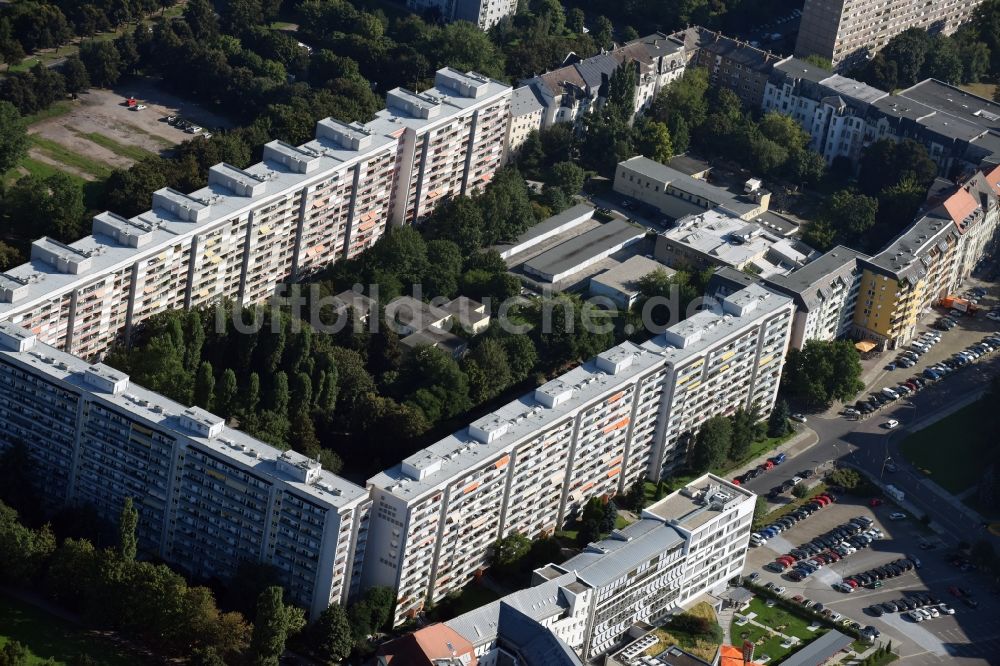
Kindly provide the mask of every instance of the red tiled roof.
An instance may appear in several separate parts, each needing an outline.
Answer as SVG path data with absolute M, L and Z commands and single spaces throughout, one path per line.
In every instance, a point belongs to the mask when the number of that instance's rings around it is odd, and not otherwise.
M 991 171 L 984 173 L 984 177 L 994 190 L 995 192 L 1000 193 L 1000 166 L 996 166 Z
M 976 199 L 964 188 L 960 188 L 953 194 L 946 199 L 943 204 L 951 219 L 958 225 L 976 210 L 978 206 Z M 961 225 L 958 229 L 962 230 Z
M 729 645 L 720 645 L 720 653 L 719 666 L 760 666 L 756 662 L 744 662 L 742 649 Z
M 433 666 L 436 660 L 454 658 L 457 664 L 460 657 L 469 657 L 468 666 L 477 666 L 477 661 L 472 644 L 445 624 L 437 623 L 424 628 L 386 644 L 379 649 L 379 663 L 402 666 Z

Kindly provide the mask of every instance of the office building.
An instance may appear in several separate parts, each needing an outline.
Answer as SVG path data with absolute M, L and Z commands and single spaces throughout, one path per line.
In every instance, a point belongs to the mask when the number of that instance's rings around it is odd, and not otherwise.
M 656 208 L 666 216 L 675 219 L 715 208 L 721 208 L 725 213 L 742 220 L 752 220 L 768 210 L 771 193 L 759 187 L 759 181 L 749 182 L 743 193 L 737 194 L 681 172 L 643 156 L 637 156 L 621 162 L 617 165 L 613 188 L 616 193 L 631 197 Z
M 858 258 L 862 274 L 854 322 L 855 336 L 872 340 L 885 348 L 895 348 L 912 338 L 918 315 L 958 288 L 987 249 L 995 245 L 1000 211 L 998 204 L 1000 166 L 986 172 L 977 173 L 942 197 L 941 203 L 923 213 L 879 254 L 867 259 Z
M 388 585 L 398 590 L 395 624 L 419 612 L 427 601 L 438 602 L 486 568 L 489 548 L 496 539 L 516 531 L 531 538 L 556 531 L 577 513 L 591 497 L 619 495 L 638 479 L 664 476 L 685 462 L 692 437 L 705 419 L 755 405 L 765 414 L 773 407 L 791 325 L 792 305 L 789 299 L 752 284 L 709 310 L 701 311 L 641 346 L 624 342 L 369 479 L 373 507 L 364 568 L 364 585 Z
M 407 0 L 407 7 L 413 11 L 422 13 L 430 11 L 437 12 L 444 21 L 454 21 L 461 20 L 471 22 L 482 30 L 488 30 L 505 18 L 514 15 L 517 10 L 517 0 Z
M 910 28 L 921 28 L 933 34 L 951 35 L 962 23 L 969 21 L 981 0 L 936 0 L 930 3 L 919 0 L 891 0 L 879 4 L 860 0 L 805 0 L 794 55 L 804 58 L 813 54 L 829 60 L 838 71 L 863 64 L 883 48 L 892 38 Z
M 858 264 L 858 259 L 869 259 L 866 255 L 845 246 L 838 246 L 806 265 L 788 274 L 771 276 L 763 280 L 765 285 L 794 299 L 795 315 L 791 336 L 791 346 L 800 350 L 808 340 L 828 341 L 849 336 L 852 331 L 862 273 Z
M 126 334 L 152 315 L 170 309 L 197 307 L 228 298 L 244 306 L 266 300 L 281 281 L 299 278 L 338 259 L 355 256 L 376 242 L 390 222 L 405 224 L 419 221 L 449 196 L 471 193 L 485 185 L 502 161 L 511 88 L 472 73 L 465 74 L 445 68 L 437 72 L 435 88 L 420 94 L 398 89 L 388 92 L 388 108 L 370 123 L 346 125 L 328 118 L 317 123 L 316 139 L 296 148 L 276 140 L 265 145 L 262 162 L 243 169 L 220 163 L 209 170 L 208 186 L 187 195 L 165 187 L 153 193 L 153 209 L 129 219 L 105 211 L 94 218 L 92 235 L 68 245 L 44 237 L 32 244 L 31 261 L 0 274 L 0 320 L 27 327 L 41 341 L 87 359 L 103 352 L 120 333 Z
M 654 253 L 658 260 L 676 269 L 700 270 L 714 266 L 735 268 L 766 277 L 785 274 L 800 269 L 819 253 L 798 240 L 784 238 L 754 222 L 748 222 L 727 213 L 724 209 L 716 208 L 701 213 L 688 215 L 679 219 L 674 226 L 658 235 Z
M 88 363 L 45 344 L 27 330 L 11 324 L 0 324 L 0 451 L 24 444 L 33 463 L 35 485 L 52 509 L 68 505 L 90 505 L 102 520 L 116 523 L 126 498 L 132 497 L 139 516 L 137 535 L 141 553 L 170 563 L 197 580 L 230 580 L 244 561 L 272 564 L 290 601 L 307 609 L 313 619 L 332 603 L 342 603 L 359 588 L 370 502 L 366 490 L 321 469 L 319 463 L 291 451 L 282 452 L 226 426 L 223 419 L 198 408 L 185 407 L 130 382 L 128 376 L 105 365 Z

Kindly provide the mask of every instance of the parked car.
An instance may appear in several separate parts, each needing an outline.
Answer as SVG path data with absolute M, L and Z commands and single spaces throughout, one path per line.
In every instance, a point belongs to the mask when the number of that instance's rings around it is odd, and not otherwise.
M 801 423 L 806 423 L 807 421 L 806 416 L 800 413 L 793 413 L 789 418 L 794 421 Z

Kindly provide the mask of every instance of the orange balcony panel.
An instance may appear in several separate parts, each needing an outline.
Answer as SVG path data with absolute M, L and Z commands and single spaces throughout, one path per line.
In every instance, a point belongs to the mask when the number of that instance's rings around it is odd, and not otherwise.
M 580 493 L 585 492 L 594 486 L 596 484 L 593 482 L 589 482 L 580 487 Z
M 611 478 L 619 474 L 621 470 L 621 467 L 615 467 L 615 468 L 607 472 L 607 478 Z
M 619 401 L 625 394 L 624 390 L 612 396 L 607 399 L 606 403 L 611 404 Z
M 501 469 L 508 465 L 510 461 L 510 455 L 506 455 L 496 461 L 495 465 L 494 465 L 496 469 Z
M 463 490 L 463 494 L 467 494 L 472 492 L 480 486 L 480 482 L 476 481 L 466 486 Z
M 625 417 L 607 426 L 603 428 L 603 432 L 607 434 L 625 427 L 630 423 L 630 417 Z

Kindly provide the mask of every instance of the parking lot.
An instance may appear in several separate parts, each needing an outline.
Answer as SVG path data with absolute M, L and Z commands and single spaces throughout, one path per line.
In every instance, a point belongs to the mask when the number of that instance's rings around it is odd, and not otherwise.
M 891 640 L 907 663 L 997 663 L 996 655 L 1000 653 L 1000 634 L 998 590 L 979 573 L 961 571 L 945 561 L 949 550 L 934 534 L 912 519 L 890 520 L 889 515 L 900 510 L 889 502 L 873 509 L 851 497 L 840 497 L 838 502 L 824 508 L 749 553 L 745 573 L 758 572 L 762 583 L 771 582 L 786 588 L 785 596 L 801 595 L 861 624 L 874 626 L 882 632 L 880 641 Z M 821 569 L 801 582 L 790 581 L 787 576 L 762 569 L 775 558 L 857 516 L 868 516 L 883 533 L 884 538 Z M 898 599 L 909 592 L 928 592 L 954 608 L 955 615 L 930 619 L 918 624 L 899 613 L 890 613 L 876 618 L 863 610 L 872 604 Z M 859 588 L 849 594 L 836 591 L 831 586 L 846 577 L 908 556 L 918 558 L 922 567 L 887 580 L 877 589 Z M 954 585 L 971 592 L 979 605 L 975 610 L 948 592 Z

